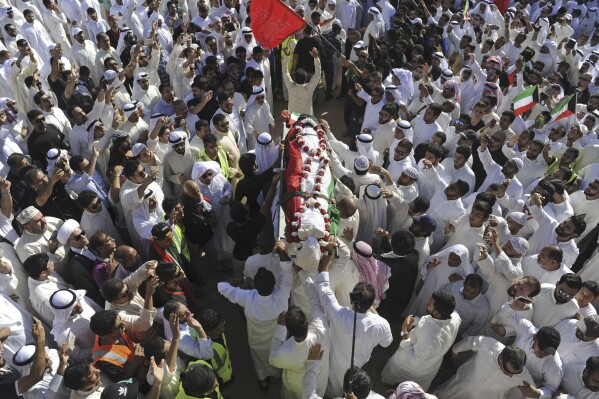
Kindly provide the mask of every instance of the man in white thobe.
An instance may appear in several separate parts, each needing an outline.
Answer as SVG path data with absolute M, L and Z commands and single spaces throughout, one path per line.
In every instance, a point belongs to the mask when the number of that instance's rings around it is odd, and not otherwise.
M 584 364 L 566 364 L 564 368 L 564 375 L 562 381 L 561 387 L 569 396 L 562 395 L 558 396 L 559 399 L 568 398 L 566 399 L 577 398 L 596 399 L 599 395 L 599 357 L 594 356 L 587 359 Z
M 540 294 L 534 299 L 533 324 L 537 327 L 550 326 L 554 326 L 562 320 L 569 318 L 573 318 L 579 309 L 578 305 L 574 298 L 576 294 L 582 286 L 582 281 L 579 276 L 572 273 L 568 273 L 563 275 L 555 285 L 549 284 L 542 284 Z
M 281 399 L 302 399 L 303 387 L 302 381 L 306 370 L 306 360 L 310 347 L 316 343 L 320 344 L 323 349 L 328 352 L 330 348 L 329 344 L 328 323 L 323 309 L 320 303 L 314 284 L 306 271 L 300 269 L 299 276 L 310 302 L 311 310 L 311 320 L 308 325 L 307 315 L 297 306 L 286 312 L 284 321 L 285 325 L 278 324 L 273 337 L 269 361 L 271 365 L 283 369 Z M 327 355 L 321 363 L 318 373 L 316 391 L 318 395 L 323 396 L 327 385 L 329 364 Z M 286 340 L 288 332 L 292 335 Z
M 260 268 L 254 277 L 254 285 L 257 289 L 247 290 L 236 287 L 226 282 L 218 283 L 218 291 L 230 301 L 243 307 L 247 321 L 248 337 L 248 342 L 256 374 L 261 386 L 268 386 L 268 377 L 280 375 L 280 370 L 273 367 L 269 364 L 269 358 L 272 340 L 276 327 L 279 314 L 287 309 L 292 284 L 291 259 L 285 250 L 285 245 L 283 241 L 278 241 L 275 245 L 275 251 L 279 256 L 281 273 L 278 283 L 275 283 L 274 275 L 265 268 Z M 241 285 L 242 279 L 236 279 Z
M 23 25 L 20 31 L 21 35 L 27 40 L 29 44 L 38 54 L 43 55 L 48 54 L 50 47 L 54 42 L 43 25 L 35 19 L 34 12 L 28 9 L 24 11 L 24 16 L 26 21 Z
M 538 279 L 541 284 L 551 284 L 560 279 L 562 275 L 573 272 L 562 262 L 563 256 L 563 251 L 556 245 L 549 245 L 544 247 L 539 254 L 531 255 L 524 257 L 522 261 L 522 267 L 524 275 L 528 276 L 532 276 Z
M 560 356 L 564 365 L 583 365 L 589 356 L 599 356 L 599 316 L 595 315 L 578 320 L 574 319 L 567 319 L 562 321 L 556 325 L 556 330 L 561 334 Z
M 445 354 L 453 344 L 457 336 L 461 320 L 455 309 L 455 298 L 450 293 L 438 291 L 432 294 L 427 303 L 427 310 L 429 314 L 420 318 L 416 326 L 412 326 L 416 318 L 410 314 L 403 323 L 401 332 L 402 340 L 398 349 L 389 360 L 382 371 L 382 381 L 388 384 L 393 384 L 407 380 L 416 382 L 425 390 L 427 390 L 439 369 Z
M 488 318 L 489 310 L 489 305 L 488 301 L 481 291 L 483 287 L 483 280 L 478 274 L 469 274 L 465 279 L 449 283 L 439 289 L 441 291 L 450 293 L 456 299 L 456 306 L 455 310 L 461 318 L 461 323 L 458 332 L 458 337 L 466 337 L 479 335 L 481 329 Z
M 329 376 L 327 390 L 327 395 L 334 397 L 341 395 L 343 384 L 343 377 L 350 363 L 350 353 L 347 349 L 351 347 L 354 310 L 357 312 L 356 337 L 354 364 L 358 367 L 362 367 L 369 359 L 374 348 L 378 345 L 387 347 L 391 344 L 393 339 L 389 323 L 380 316 L 369 311 L 375 300 L 375 289 L 367 283 L 358 283 L 353 290 L 361 292 L 361 297 L 359 301 L 355 301 L 352 305 L 354 309 L 340 306 L 332 289 L 329 278 L 329 268 L 332 258 L 331 251 L 320 260 L 319 273 L 316 278 L 316 283 L 321 304 L 324 308 L 331 327 L 330 333 L 331 341 Z
M 30 256 L 37 253 L 47 253 L 52 260 L 56 263 L 60 262 L 65 256 L 65 247 L 59 244 L 57 240 L 51 240 L 53 233 L 59 229 L 63 224 L 62 220 L 52 217 L 46 217 L 38 210 L 34 206 L 27 207 L 18 215 L 17 220 L 23 227 L 23 234 L 16 246 L 15 250 L 22 263 Z
M 459 368 L 456 375 L 433 392 L 439 399 L 477 399 L 481 398 L 490 399 L 504 399 L 509 390 L 521 385 L 527 381 L 534 381 L 525 366 L 526 356 L 524 351 L 514 346 L 506 346 L 491 337 L 477 336 L 467 338 L 457 343 L 452 349 L 452 356 L 457 356 L 460 352 L 475 351 L 475 355 Z
M 97 51 L 96 47 L 92 41 L 86 40 L 83 31 L 79 28 L 76 27 L 72 29 L 71 34 L 74 40 L 73 41 L 68 58 L 80 68 L 81 66 L 85 66 L 91 70 L 91 77 L 94 82 L 99 82 L 98 69 L 95 63 L 96 61 Z

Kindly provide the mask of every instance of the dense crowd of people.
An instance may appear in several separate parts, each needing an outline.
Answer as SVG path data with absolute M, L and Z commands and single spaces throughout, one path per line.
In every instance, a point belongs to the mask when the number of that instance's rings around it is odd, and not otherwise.
M 289 8 L 307 21 L 305 27 L 286 38 L 277 49 L 264 49 L 252 30 L 249 1 L 13 0 L 0 7 L 0 352 L 2 389 L 26 398 L 153 399 L 229 398 L 236 383 L 227 341 L 245 340 L 244 335 L 224 328 L 229 315 L 216 312 L 203 298 L 206 277 L 218 280 L 219 299 L 243 307 L 249 351 L 260 390 L 266 394 L 273 379 L 281 379 L 281 399 L 382 398 L 373 381 L 387 385 L 394 399 L 543 398 L 599 398 L 599 317 L 593 304 L 599 301 L 599 10 L 597 0 L 488 1 L 288 0 Z M 284 135 L 299 116 L 325 153 L 300 146 L 306 169 L 296 171 L 316 181 L 289 194 L 289 143 Z M 326 235 L 302 237 L 280 210 L 295 196 L 306 202 L 297 214 L 317 210 L 327 200 Z M 384 367 L 369 375 L 363 368 L 377 346 L 391 347 Z M 344 124 L 316 118 L 322 96 Z M 325 171 L 333 176 L 329 196 L 320 189 Z M 276 102 L 286 102 L 283 122 L 274 112 Z M 273 30 L 285 29 L 283 21 L 269 21 Z M 324 168 L 323 172 L 310 169 L 311 162 Z

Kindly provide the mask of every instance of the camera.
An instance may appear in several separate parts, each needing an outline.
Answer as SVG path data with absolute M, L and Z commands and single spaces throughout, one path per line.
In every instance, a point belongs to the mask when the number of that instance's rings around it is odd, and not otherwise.
M 353 291 L 349 293 L 351 303 L 358 303 L 362 301 L 363 295 L 362 291 Z

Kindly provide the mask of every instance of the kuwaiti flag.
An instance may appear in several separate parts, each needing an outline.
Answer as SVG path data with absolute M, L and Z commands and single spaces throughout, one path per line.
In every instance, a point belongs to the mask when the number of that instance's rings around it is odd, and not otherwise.
M 535 84 L 526 88 L 519 94 L 515 97 L 513 101 L 514 105 L 514 114 L 519 115 L 524 113 L 531 109 L 536 104 L 540 102 L 538 88 Z
M 562 99 L 551 112 L 551 119 L 549 123 L 553 123 L 563 118 L 565 118 L 575 114 L 577 101 L 576 100 L 576 93 Z

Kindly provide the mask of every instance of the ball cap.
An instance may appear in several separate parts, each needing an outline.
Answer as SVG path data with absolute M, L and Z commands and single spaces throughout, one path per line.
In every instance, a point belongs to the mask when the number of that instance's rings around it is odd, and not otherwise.
M 152 228 L 151 233 L 152 237 L 158 240 L 162 240 L 162 239 L 166 238 L 167 234 L 172 231 L 170 227 L 167 223 L 162 222 L 157 224 Z
M 131 379 L 130 380 L 118 382 L 109 386 L 104 389 L 101 395 L 101 399 L 137 399 L 138 395 L 139 385 Z
M 428 233 L 433 233 L 436 229 L 437 225 L 436 222 L 431 216 L 427 215 L 423 215 L 421 216 L 415 216 L 412 218 L 415 223 L 419 225 L 422 229 Z

